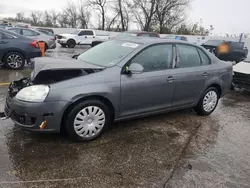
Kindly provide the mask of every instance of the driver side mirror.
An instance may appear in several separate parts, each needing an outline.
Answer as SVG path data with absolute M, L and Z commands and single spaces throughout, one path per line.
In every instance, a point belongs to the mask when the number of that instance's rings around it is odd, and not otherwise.
M 129 73 L 134 74 L 138 74 L 142 73 L 144 69 L 143 66 L 137 63 L 132 63 L 131 65 L 126 67 L 126 72 Z

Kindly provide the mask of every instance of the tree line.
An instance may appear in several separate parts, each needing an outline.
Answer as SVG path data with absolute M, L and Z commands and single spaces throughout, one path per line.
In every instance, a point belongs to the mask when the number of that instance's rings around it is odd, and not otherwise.
M 202 26 L 202 21 L 195 23 L 187 23 L 185 12 L 190 4 L 190 0 L 80 0 L 76 3 L 71 1 L 59 12 L 53 10 L 39 11 L 33 11 L 29 14 L 25 14 L 21 12 L 17 13 L 15 18 L 6 18 L 13 21 L 29 23 L 34 26 L 51 27 L 66 27 L 77 28 L 77 27 L 85 29 L 90 27 L 102 30 L 113 31 L 125 31 L 129 30 L 130 26 L 139 26 L 140 29 L 144 31 L 153 31 L 161 33 L 171 33 L 191 35 L 208 35 L 213 29 L 212 25 L 207 29 Z M 95 16 L 97 20 L 91 22 L 91 18 Z

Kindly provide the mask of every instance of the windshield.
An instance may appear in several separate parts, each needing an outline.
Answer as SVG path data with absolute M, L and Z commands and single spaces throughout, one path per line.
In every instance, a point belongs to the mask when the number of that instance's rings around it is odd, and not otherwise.
M 249 63 L 250 63 L 250 57 L 248 57 L 243 61 Z
M 79 32 L 79 30 L 74 30 L 76 31 L 71 32 L 71 34 L 78 34 Z
M 141 45 L 137 43 L 128 42 L 124 41 L 111 40 L 100 44 L 94 47 L 83 53 L 79 56 L 78 57 L 79 60 L 92 64 L 99 65 L 97 66 L 109 67 L 113 66 L 120 62 L 121 60 Z

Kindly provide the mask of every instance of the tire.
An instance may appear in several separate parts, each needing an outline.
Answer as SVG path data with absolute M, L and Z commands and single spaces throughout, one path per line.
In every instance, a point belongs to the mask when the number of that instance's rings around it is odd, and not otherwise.
M 90 141 L 95 139 L 101 135 L 111 124 L 112 122 L 112 118 L 110 110 L 105 104 L 98 100 L 89 100 L 82 102 L 74 107 L 73 108 L 69 113 L 66 122 L 66 130 L 70 138 L 76 141 Z M 87 119 L 84 120 L 85 116 Z
M 194 110 L 196 111 L 198 115 L 202 116 L 206 116 L 211 114 L 216 108 L 218 104 L 219 98 L 219 94 L 218 90 L 214 87 L 209 87 L 203 94 L 198 104 L 195 108 Z M 207 104 L 207 108 L 206 110 L 205 99 L 207 103 L 210 103 L 209 101 L 212 100 L 210 106 L 209 104 Z M 211 97 L 210 99 L 208 98 Z
M 68 48 L 74 48 L 76 44 L 76 42 L 72 39 L 71 39 L 67 41 L 67 44 Z
M 65 48 L 68 46 L 65 44 L 61 44 L 62 47 Z
M 22 53 L 16 52 L 11 52 L 7 53 L 4 57 L 4 66 L 9 69 L 13 69 L 15 70 L 23 68 L 25 64 L 25 58 Z

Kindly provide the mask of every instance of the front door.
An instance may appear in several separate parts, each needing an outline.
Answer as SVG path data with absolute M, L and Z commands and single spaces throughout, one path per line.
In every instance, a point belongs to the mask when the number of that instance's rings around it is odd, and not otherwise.
M 176 45 L 178 56 L 177 54 L 178 59 L 177 66 L 173 71 L 173 75 L 175 82 L 176 86 L 173 104 L 174 107 L 178 107 L 187 106 L 194 104 L 198 101 L 201 95 L 204 91 L 206 86 L 207 81 L 211 75 L 210 68 L 211 64 L 210 60 L 202 50 L 193 46 L 189 45 L 181 44 Z
M 80 41 L 80 44 L 90 45 L 92 42 L 94 38 L 94 34 L 92 30 L 82 30 L 78 35 L 78 41 Z
M 139 74 L 121 74 L 121 98 L 120 113 L 120 117 L 124 117 L 134 115 L 138 115 L 143 113 L 152 112 L 159 110 L 168 109 L 172 108 L 173 96 L 174 94 L 175 84 L 172 78 L 172 72 L 173 52 L 171 44 L 163 44 L 151 46 L 140 52 L 132 59 L 129 64 L 133 63 L 137 63 L 142 65 L 144 69 L 143 73 Z

